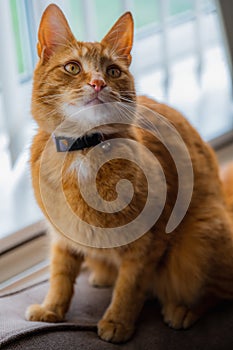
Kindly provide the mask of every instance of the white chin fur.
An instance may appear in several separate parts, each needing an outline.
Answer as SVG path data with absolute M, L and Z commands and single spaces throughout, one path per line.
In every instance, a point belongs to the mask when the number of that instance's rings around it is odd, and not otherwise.
M 125 120 L 130 120 L 131 112 L 127 117 L 125 114 L 126 112 L 121 108 L 119 102 L 112 102 L 110 103 L 105 103 L 99 104 L 92 106 L 80 106 L 74 105 L 64 104 L 62 108 L 62 112 L 65 118 L 63 122 L 57 129 L 54 133 L 58 136 L 60 135 L 72 137 L 73 136 L 78 137 L 88 133 L 91 129 L 95 128 L 101 130 L 103 128 L 105 132 L 112 131 L 111 124 L 116 123 L 122 122 L 124 118 L 123 116 L 126 116 Z

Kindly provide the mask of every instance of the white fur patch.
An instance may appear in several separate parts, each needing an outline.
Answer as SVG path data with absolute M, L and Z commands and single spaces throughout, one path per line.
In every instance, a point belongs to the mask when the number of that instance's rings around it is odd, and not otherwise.
M 62 105 L 62 114 L 64 115 L 65 119 L 59 127 L 59 129 L 55 132 L 58 136 L 60 134 L 64 136 L 76 137 L 76 138 L 88 133 L 95 127 L 108 125 L 109 121 L 110 123 L 117 122 L 119 118 L 119 113 L 117 109 L 118 108 L 114 108 L 114 104 L 109 103 L 105 103 L 93 106 L 86 107 L 77 105 L 73 105 L 66 103 Z
M 84 165 L 84 162 L 82 162 L 85 156 L 78 154 L 75 161 L 73 162 L 69 168 L 69 171 L 73 172 L 74 171 L 75 171 L 77 175 L 77 179 L 81 176 L 83 180 L 88 180 L 89 176 L 90 173 L 88 168 Z

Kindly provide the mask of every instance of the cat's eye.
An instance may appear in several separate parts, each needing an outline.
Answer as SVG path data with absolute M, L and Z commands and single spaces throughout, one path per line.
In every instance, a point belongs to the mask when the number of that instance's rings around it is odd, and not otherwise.
M 121 73 L 120 69 L 118 67 L 114 66 L 110 66 L 109 68 L 108 66 L 107 73 L 108 75 L 113 78 L 117 78 L 120 77 Z
M 64 66 L 64 69 L 69 73 L 73 75 L 76 75 L 81 72 L 79 71 L 81 70 L 79 64 L 76 62 L 70 62 L 68 63 Z

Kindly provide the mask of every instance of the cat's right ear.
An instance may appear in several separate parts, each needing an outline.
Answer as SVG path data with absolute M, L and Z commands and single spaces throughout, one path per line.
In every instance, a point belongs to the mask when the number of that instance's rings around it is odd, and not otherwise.
M 63 13 L 58 6 L 54 4 L 50 4 L 43 13 L 39 28 L 37 49 L 39 57 L 44 60 L 48 60 L 50 56 L 54 53 L 59 46 L 68 45 L 69 42 L 75 40 L 67 21 Z

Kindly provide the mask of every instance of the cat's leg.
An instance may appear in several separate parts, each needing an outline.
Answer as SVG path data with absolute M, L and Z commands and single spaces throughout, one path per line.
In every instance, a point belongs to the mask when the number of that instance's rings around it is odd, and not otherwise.
M 187 328 L 193 324 L 222 298 L 233 297 L 233 241 L 232 228 L 225 211 L 218 210 L 211 220 L 209 218 L 201 221 L 201 225 L 196 227 L 192 223 L 192 230 L 189 234 L 183 235 L 181 240 L 174 244 L 169 256 L 163 269 L 157 271 L 156 278 L 156 292 L 158 297 L 162 304 L 164 320 L 167 324 L 176 329 Z M 188 228 L 184 228 L 184 232 L 188 232 Z
M 212 300 L 210 304 L 208 298 L 204 301 L 202 296 L 204 292 L 204 277 L 199 270 L 198 277 L 194 275 L 194 272 L 190 265 L 188 269 L 183 261 L 184 266 L 178 262 L 179 266 L 179 270 L 174 266 L 168 266 L 167 270 L 164 274 L 157 282 L 157 296 L 161 303 L 164 322 L 172 328 L 177 329 L 185 329 L 191 326 L 212 306 Z M 187 275 L 189 270 L 189 276 Z
M 30 305 L 26 311 L 26 319 L 32 321 L 57 322 L 62 321 L 68 309 L 73 293 L 73 287 L 76 277 L 79 272 L 81 264 L 83 260 L 82 256 L 77 255 L 73 253 L 66 247 L 56 242 L 52 247 L 52 257 L 50 267 L 50 285 L 49 290 L 42 304 L 40 305 Z
M 88 256 L 85 260 L 87 266 L 91 269 L 91 273 L 89 278 L 89 282 L 92 286 L 97 287 L 106 287 L 113 286 L 116 280 L 117 276 L 117 271 L 116 267 L 111 264 L 111 265 L 105 261 L 103 260 L 96 259 Z
M 187 329 L 200 319 L 207 311 L 215 306 L 219 302 L 218 298 L 211 296 L 207 296 L 198 302 L 196 306 L 188 306 L 174 301 L 172 302 L 168 302 L 163 306 L 162 313 L 165 323 L 170 327 L 176 329 Z
M 138 259 L 137 260 L 137 255 L 128 259 L 124 259 L 120 267 L 113 294 L 111 303 L 103 317 L 98 324 L 98 334 L 103 340 L 115 343 L 126 342 L 132 335 L 135 328 L 135 323 L 146 299 L 146 293 L 150 284 L 153 264 L 149 264 L 147 265 Z

